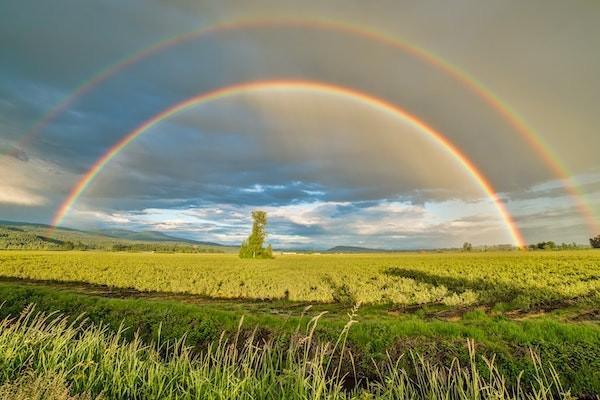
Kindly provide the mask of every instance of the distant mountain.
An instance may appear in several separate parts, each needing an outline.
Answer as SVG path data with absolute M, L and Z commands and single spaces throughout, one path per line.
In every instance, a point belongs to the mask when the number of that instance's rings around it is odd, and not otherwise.
M 175 242 L 192 244 L 196 245 L 228 247 L 225 245 L 213 242 L 200 241 L 172 236 L 156 231 L 131 231 L 123 229 L 104 229 L 96 231 L 96 232 L 103 235 L 115 238 L 125 239 L 129 240 L 146 241 Z
M 389 252 L 393 250 L 379 249 L 370 248 L 355 246 L 351 246 L 339 245 L 326 250 L 326 252 L 333 253 L 370 253 L 385 252 Z
M 35 228 L 42 229 L 57 229 L 66 231 L 79 232 L 86 232 L 77 229 L 69 228 L 65 227 L 55 228 L 53 226 L 45 224 L 16 221 L 0 220 L 0 226 L 18 227 L 31 229 Z

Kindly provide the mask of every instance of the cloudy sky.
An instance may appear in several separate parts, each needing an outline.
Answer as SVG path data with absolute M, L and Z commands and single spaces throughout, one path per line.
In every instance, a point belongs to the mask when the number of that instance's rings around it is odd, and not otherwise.
M 3 0 L 0 19 L 0 219 L 49 223 L 69 192 L 93 164 L 123 136 L 154 115 L 186 99 L 222 87 L 250 81 L 296 79 L 323 82 L 356 90 L 396 105 L 438 130 L 464 154 L 492 184 L 527 242 L 546 240 L 584 243 L 597 230 L 600 213 L 600 51 L 600 3 L 593 1 L 429 1 L 425 2 L 381 1 L 157 1 Z M 270 217 L 270 241 L 278 248 L 324 248 L 338 244 L 401 249 L 461 245 L 464 240 L 479 244 L 510 243 L 514 240 L 493 203 L 477 181 L 446 148 L 406 120 L 357 99 L 325 91 L 293 87 L 274 90 L 243 90 L 205 102 L 158 122 L 116 155 L 98 174 L 68 212 L 61 225 L 85 229 L 118 228 L 137 230 L 158 230 L 176 236 L 235 244 L 248 235 L 251 209 L 265 209 Z M 542 155 L 510 120 L 516 114 L 548 152 Z M 436 65 L 390 44 L 396 40 L 442 61 Z M 181 35 L 189 38 L 134 59 L 137 52 Z M 195 36 L 189 34 L 222 25 L 230 27 Z M 487 102 L 473 87 L 488 90 Z M 504 105 L 504 112 L 491 105 L 495 101 Z

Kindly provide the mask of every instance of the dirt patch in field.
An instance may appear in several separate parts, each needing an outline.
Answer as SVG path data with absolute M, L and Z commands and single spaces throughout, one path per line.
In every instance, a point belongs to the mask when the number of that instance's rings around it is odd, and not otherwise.
M 118 288 L 110 286 L 73 282 L 23 279 L 8 277 L 0 277 L 0 282 L 20 285 L 43 286 L 58 290 L 62 290 L 87 295 L 123 299 L 142 299 L 162 301 L 176 301 L 191 304 L 221 307 L 226 310 L 242 310 L 284 317 L 301 315 L 306 307 L 310 306 L 313 312 L 327 311 L 329 314 L 345 316 L 348 311 L 348 306 L 340 303 L 319 303 L 297 302 L 281 299 L 216 298 L 186 293 L 158 292 L 149 292 L 141 291 L 131 288 Z M 374 311 L 377 315 L 384 315 L 391 318 L 417 314 L 425 319 L 437 319 L 452 322 L 462 320 L 467 313 L 477 311 L 494 316 L 501 316 L 513 320 L 524 320 L 544 317 L 555 311 L 576 306 L 576 301 L 566 301 L 558 303 L 554 303 L 528 310 L 514 310 L 502 312 L 495 311 L 491 305 L 480 305 L 464 307 L 449 307 L 442 304 L 410 305 L 387 307 L 382 306 Z M 573 322 L 600 321 L 600 310 L 592 308 L 577 310 L 562 317 Z
M 492 305 L 449 308 L 441 304 L 418 305 L 404 306 L 391 308 L 387 311 L 387 315 L 394 317 L 400 317 L 404 315 L 418 314 L 425 319 L 435 319 L 453 322 L 461 321 L 467 313 L 474 312 L 481 312 L 487 315 L 495 317 L 503 317 L 515 321 L 521 321 L 552 316 L 565 321 L 582 322 L 595 322 L 600 321 L 600 310 L 592 307 L 580 308 L 575 301 L 562 301 L 564 302 L 550 304 L 525 310 L 517 309 L 518 310 L 501 311 L 495 310 Z M 554 313 L 561 311 L 558 315 Z
M 590 310 L 586 310 L 579 313 L 570 319 L 574 321 L 596 321 L 596 322 L 600 321 L 600 309 L 592 309 Z

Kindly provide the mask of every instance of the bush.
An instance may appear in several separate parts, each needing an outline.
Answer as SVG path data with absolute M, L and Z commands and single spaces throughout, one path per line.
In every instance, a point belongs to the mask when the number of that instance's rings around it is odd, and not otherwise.
M 540 242 L 537 244 L 537 248 L 541 250 L 552 250 L 556 248 L 556 246 L 555 242 L 551 241 L 546 241 L 548 242 Z

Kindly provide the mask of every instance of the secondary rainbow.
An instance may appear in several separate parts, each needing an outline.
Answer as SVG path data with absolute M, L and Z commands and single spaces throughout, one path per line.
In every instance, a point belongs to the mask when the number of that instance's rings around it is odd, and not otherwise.
M 390 114 L 407 122 L 428 136 L 455 158 L 480 186 L 494 204 L 512 237 L 515 245 L 522 247 L 525 243 L 522 236 L 511 215 L 496 193 L 491 184 L 469 159 L 446 137 L 415 116 L 396 105 L 385 100 L 354 89 L 317 81 L 295 80 L 272 80 L 268 81 L 253 81 L 240 83 L 205 92 L 174 105 L 151 117 L 125 136 L 103 154 L 88 170 L 72 189 L 67 197 L 57 210 L 52 222 L 53 226 L 59 226 L 64 218 L 80 196 L 107 164 L 129 144 L 146 131 L 160 122 L 192 107 L 211 101 L 246 92 L 261 90 L 308 90 L 342 96 L 355 100 Z
M 562 185 L 573 201 L 592 234 L 600 230 L 600 224 L 591 207 L 584 200 L 586 195 L 579 190 L 566 167 L 552 150 L 534 130 L 505 102 L 482 83 L 463 70 L 429 51 L 387 34 L 371 29 L 342 22 L 322 19 L 291 19 L 283 16 L 284 18 L 240 20 L 221 23 L 166 39 L 139 51 L 115 64 L 113 64 L 79 86 L 73 93 L 51 110 L 25 134 L 19 144 L 19 148 L 26 144 L 56 118 L 64 112 L 80 98 L 100 84 L 124 69 L 166 49 L 208 35 L 227 31 L 273 27 L 295 27 L 333 31 L 360 36 L 402 51 L 443 72 L 462 84 L 479 97 L 503 117 L 545 163 L 554 176 L 561 180 Z

